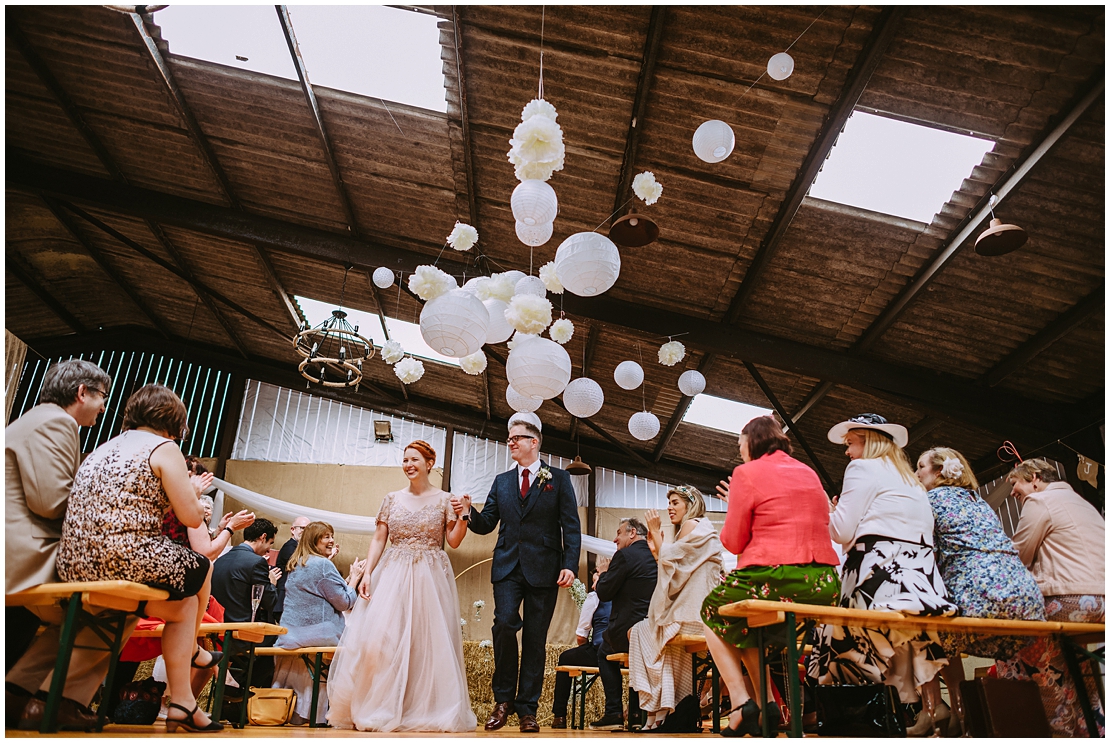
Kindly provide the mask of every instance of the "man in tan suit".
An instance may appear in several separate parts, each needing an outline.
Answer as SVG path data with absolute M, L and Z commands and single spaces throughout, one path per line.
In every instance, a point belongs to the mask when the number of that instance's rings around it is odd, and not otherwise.
M 45 374 L 38 405 L 6 428 L 6 532 L 5 537 L 6 591 L 10 594 L 47 582 L 56 582 L 55 559 L 71 487 L 80 461 L 79 426 L 93 426 L 104 409 L 112 378 L 90 361 L 73 359 L 52 365 Z M 47 626 L 6 675 L 6 721 L 9 727 L 36 728 L 41 717 L 59 645 L 61 610 L 53 606 L 29 608 Z M 74 648 L 58 717 L 64 729 L 86 729 L 95 725 L 96 718 L 87 708 L 108 671 L 109 651 Z M 103 646 L 89 628 L 77 635 L 75 645 Z M 7 610 L 8 632 L 13 632 L 13 623 L 12 608 Z

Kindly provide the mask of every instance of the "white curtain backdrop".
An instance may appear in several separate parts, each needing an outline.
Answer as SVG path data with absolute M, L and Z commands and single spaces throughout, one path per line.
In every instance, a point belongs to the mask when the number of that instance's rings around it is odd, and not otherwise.
M 483 439 L 457 432 L 454 437 L 451 477 L 451 491 L 460 494 L 469 494 L 475 503 L 484 503 L 491 489 L 495 476 L 515 466 L 506 443 Z M 575 476 L 571 475 L 578 507 L 586 507 L 588 496 L 588 476 Z M 540 459 L 551 466 L 563 469 L 571 462 L 564 458 L 543 453 L 541 448 Z

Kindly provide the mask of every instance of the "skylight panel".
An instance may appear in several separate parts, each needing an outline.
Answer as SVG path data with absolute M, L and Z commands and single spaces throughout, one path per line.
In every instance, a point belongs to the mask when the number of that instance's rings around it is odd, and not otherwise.
M 881 116 L 855 111 L 849 120 L 809 192 L 809 196 L 928 224 L 994 146 L 990 140 L 919 125 Z
M 434 351 L 424 342 L 417 324 L 387 317 L 386 321 L 391 339 L 398 341 L 406 352 L 418 357 L 458 367 L 459 363 L 458 359 L 445 356 Z M 359 334 L 371 340 L 379 349 L 387 341 L 377 314 L 344 307 L 348 322 L 358 327 Z M 309 324 L 314 327 L 321 323 L 330 316 L 336 305 L 300 296 L 294 297 Z
M 172 54 L 184 56 L 293 80 L 298 79 L 275 9 L 272 5 L 255 6 L 220 6 L 172 5 L 156 12 L 155 21 L 159 26 Z
M 770 415 L 771 410 L 705 394 L 699 394 L 694 397 L 682 421 L 738 435 L 746 424 L 755 417 Z

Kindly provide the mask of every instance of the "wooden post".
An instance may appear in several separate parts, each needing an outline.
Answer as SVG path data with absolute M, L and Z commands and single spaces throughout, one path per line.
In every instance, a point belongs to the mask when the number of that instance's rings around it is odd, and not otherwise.
M 442 476 L 441 489 L 450 493 L 451 481 L 451 469 L 453 453 L 454 426 L 446 425 L 446 438 L 443 459 L 443 472 Z
M 596 520 L 596 476 L 597 468 L 593 467 L 588 475 L 587 520 L 586 534 L 597 537 L 596 531 L 597 527 Z M 592 575 L 596 565 L 596 556 L 592 553 L 588 553 L 587 568 L 587 578 L 585 581 L 588 591 L 591 587 Z

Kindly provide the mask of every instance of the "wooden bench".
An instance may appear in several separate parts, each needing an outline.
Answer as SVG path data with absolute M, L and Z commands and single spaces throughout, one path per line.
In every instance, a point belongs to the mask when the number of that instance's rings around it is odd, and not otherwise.
M 745 618 L 749 627 L 755 630 L 760 649 L 760 678 L 765 678 L 765 647 L 769 637 L 787 648 L 787 669 L 796 668 L 801 651 L 797 643 L 797 621 L 879 629 L 893 629 L 915 631 L 932 631 L 984 635 L 1008 635 L 1058 638 L 1065 647 L 1065 657 L 1068 661 L 1069 671 L 1076 683 L 1077 695 L 1090 731 L 1097 731 L 1093 713 L 1072 647 L 1078 643 L 1103 642 L 1105 634 L 1105 624 L 1046 621 L 1033 621 L 963 617 L 926 617 L 906 614 L 896 611 L 866 610 L 762 600 L 745 600 L 722 606 L 719 611 L 722 616 Z M 787 672 L 791 737 L 802 737 L 800 683 L 797 675 Z M 760 684 L 760 708 L 766 705 L 766 684 Z M 769 723 L 765 715 L 762 729 L 765 737 L 770 734 Z
M 243 689 L 243 699 L 238 723 L 232 722 L 233 727 L 241 729 L 246 725 L 246 706 L 249 695 L 249 680 L 253 673 L 255 655 L 260 648 L 256 648 L 257 644 L 264 642 L 267 637 L 287 634 L 287 629 L 279 625 L 262 622 L 235 622 L 225 623 L 202 624 L 197 636 L 222 637 L 222 645 L 224 652 L 219 664 L 210 699 L 209 711 L 212 718 L 218 720 L 222 715 L 222 706 L 228 670 L 233 655 L 247 654 L 247 688 Z M 246 649 L 233 653 L 229 651 L 232 639 L 247 643 Z
M 599 668 L 588 666 L 558 665 L 554 670 L 568 674 L 571 680 L 570 713 L 570 728 L 581 730 L 585 728 L 586 704 L 586 695 L 589 689 L 599 677 Z M 579 711 L 577 717 L 575 711 Z
M 136 612 L 141 602 L 165 600 L 170 596 L 167 591 L 128 581 L 103 581 L 42 584 L 16 593 L 6 595 L 6 606 L 41 606 L 60 605 L 64 613 L 60 630 L 58 654 L 40 728 L 42 734 L 56 733 L 59 725 L 57 715 L 77 634 L 86 626 L 105 642 L 104 650 L 110 653 L 109 667 L 106 679 L 107 688 L 112 688 L 128 614 Z M 106 721 L 106 705 L 101 705 L 98 717 L 98 727 L 102 728 Z M 85 607 L 100 609 L 96 613 L 88 612 Z
M 309 724 L 310 728 L 327 726 L 326 722 L 317 724 L 317 707 L 319 699 L 321 681 L 326 680 L 329 666 L 323 663 L 326 658 L 329 662 L 339 648 L 335 646 L 315 646 L 317 647 L 287 648 L 264 647 L 255 649 L 255 655 L 281 657 L 300 657 L 305 664 L 313 681 Z M 314 657 L 314 662 L 309 662 L 309 656 Z M 248 673 L 248 690 L 250 687 L 250 677 Z

